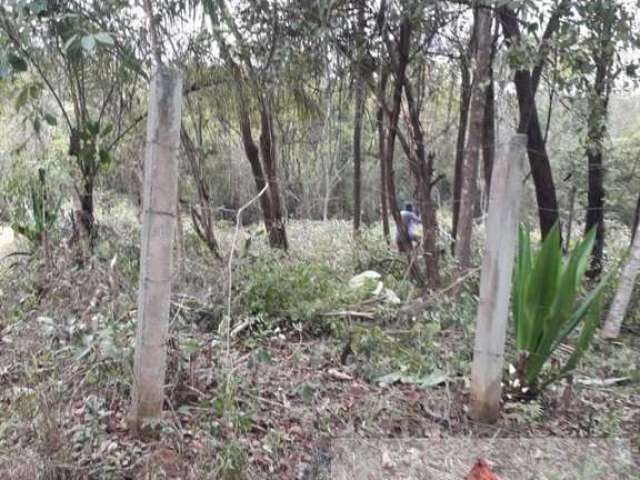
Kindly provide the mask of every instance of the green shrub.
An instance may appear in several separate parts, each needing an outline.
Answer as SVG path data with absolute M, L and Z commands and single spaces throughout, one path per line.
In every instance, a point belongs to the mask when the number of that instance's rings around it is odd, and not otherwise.
M 38 175 L 38 179 L 30 179 L 24 201 L 23 210 L 17 209 L 13 216 L 12 229 L 29 240 L 36 249 L 42 240 L 44 234 L 50 231 L 57 219 L 60 211 L 61 198 L 52 200 L 50 190 L 47 186 L 45 170 L 39 168 Z M 23 211 L 23 215 L 17 212 Z
M 521 226 L 519 233 L 519 247 L 514 279 L 512 310 L 515 326 L 516 346 L 519 353 L 518 370 L 522 386 L 536 392 L 573 369 L 588 346 L 598 324 L 600 313 L 600 302 L 604 281 L 591 290 L 582 300 L 578 302 L 579 291 L 589 260 L 595 237 L 595 230 L 590 231 L 564 260 L 561 249 L 559 229 L 557 225 L 549 232 L 536 255 L 532 253 L 529 233 Z M 540 378 L 544 365 L 558 348 L 582 322 L 582 327 L 572 354 L 563 365 L 540 383 Z
M 302 324 L 315 330 L 319 327 L 323 329 L 326 324 L 314 324 L 310 322 L 323 318 L 322 314 L 348 305 L 357 295 L 328 268 L 312 263 L 281 263 L 268 256 L 260 259 L 244 272 L 242 282 L 245 288 L 240 301 L 247 314 L 294 324 Z
M 357 273 L 368 270 L 376 271 L 386 276 L 390 276 L 397 279 L 401 279 L 405 274 L 407 267 L 406 259 L 394 252 L 386 242 L 381 230 L 373 228 L 366 228 L 361 231 L 360 236 L 355 242 L 352 258 L 353 262 L 353 272 Z

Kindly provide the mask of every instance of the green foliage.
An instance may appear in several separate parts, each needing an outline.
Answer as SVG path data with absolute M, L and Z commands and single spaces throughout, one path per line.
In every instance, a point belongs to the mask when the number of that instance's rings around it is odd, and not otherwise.
M 23 72 L 27 71 L 28 67 L 26 61 L 21 57 L 13 53 L 9 53 L 7 56 L 7 61 L 12 68 L 17 72 Z
M 405 274 L 407 268 L 407 264 L 404 258 L 399 256 L 389 248 L 380 230 L 367 228 L 362 230 L 354 248 L 354 271 L 359 272 L 370 270 L 378 272 L 384 275 L 389 275 L 397 279 L 401 279 Z
M 100 123 L 89 120 L 77 134 L 77 140 L 79 144 L 79 149 L 77 157 L 78 164 L 85 179 L 93 179 L 101 169 L 106 171 L 111 167 L 112 157 L 110 151 L 103 146 L 104 140 L 112 131 L 113 127 L 111 124 L 101 127 Z
M 260 316 L 273 320 L 282 320 L 289 323 L 309 327 L 312 331 L 323 330 L 327 325 L 323 323 L 311 323 L 322 318 L 322 314 L 348 305 L 358 294 L 347 287 L 345 283 L 339 280 L 331 270 L 320 264 L 306 263 L 280 263 L 271 256 L 260 259 L 243 273 L 242 283 L 246 288 L 241 302 L 249 315 Z
M 520 355 L 519 368 L 521 384 L 535 391 L 560 377 L 573 369 L 587 348 L 597 327 L 600 314 L 600 302 L 604 281 L 591 290 L 581 302 L 577 301 L 582 280 L 586 271 L 595 236 L 595 230 L 590 231 L 564 261 L 560 245 L 560 233 L 557 224 L 542 243 L 538 253 L 532 253 L 529 232 L 520 227 L 518 257 L 514 275 L 512 311 L 515 325 L 516 347 Z M 582 322 L 582 328 L 572 354 L 560 369 L 549 376 L 540 387 L 539 382 L 544 365 L 558 348 Z
M 45 171 L 40 168 L 38 180 L 31 178 L 28 183 L 26 199 L 24 199 L 26 215 L 14 214 L 13 218 L 12 229 L 28 239 L 34 247 L 39 246 L 44 234 L 50 230 L 57 220 L 60 211 L 61 197 L 55 198 L 51 198 L 50 193 L 45 180 Z

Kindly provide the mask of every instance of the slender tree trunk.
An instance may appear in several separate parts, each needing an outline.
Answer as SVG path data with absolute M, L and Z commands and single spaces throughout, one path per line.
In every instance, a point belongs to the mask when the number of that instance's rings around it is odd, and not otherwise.
M 271 209 L 270 215 L 271 221 L 271 228 L 268 230 L 270 247 L 286 250 L 288 249 L 288 243 L 285 226 L 282 218 L 278 179 L 277 180 L 275 133 L 273 127 L 273 120 L 270 106 L 263 100 L 261 106 L 261 125 L 260 144 L 264 169 L 266 173 L 266 177 L 269 187 L 268 192 L 270 200 L 269 204 Z
M 531 171 L 534 182 L 538 207 L 541 232 L 544 237 L 559 220 L 559 213 L 555 187 L 554 183 L 549 159 L 540 127 L 535 101 L 531 101 L 531 117 L 527 131 L 528 137 L 528 154 Z M 519 133 L 525 130 L 519 129 Z
M 383 229 L 383 234 L 387 243 L 390 244 L 389 212 L 387 198 L 387 166 L 385 156 L 386 149 L 385 138 L 385 115 L 384 100 L 386 97 L 386 89 L 389 72 L 386 64 L 384 60 L 384 54 L 386 34 L 386 0 L 381 0 L 380 6 L 376 20 L 376 31 L 380 37 L 379 64 L 379 74 L 376 94 L 378 103 L 377 116 L 377 124 L 379 155 L 380 169 L 380 206 Z
M 379 150 L 380 176 L 380 199 L 383 233 L 388 245 L 390 242 L 389 214 L 387 199 L 387 174 L 385 156 L 385 143 L 384 108 L 381 104 L 377 110 L 377 114 L 376 118 L 377 122 L 378 144 Z M 380 77 L 378 89 L 378 95 L 380 99 L 385 97 L 386 84 L 388 76 L 384 67 L 381 67 Z
M 462 187 L 463 169 L 465 154 L 466 132 L 467 128 L 472 87 L 471 82 L 471 75 L 469 67 L 469 60 L 464 54 L 460 62 L 461 82 L 459 116 L 454 173 L 452 228 L 452 237 L 453 241 L 451 246 L 452 254 L 455 250 L 455 241 L 457 237 L 460 206 L 460 199 Z
M 342 145 L 341 123 L 342 119 L 342 110 L 343 106 L 342 101 L 343 84 L 342 79 L 340 79 L 338 89 L 338 95 L 337 116 L 336 120 L 337 124 L 336 144 L 334 154 L 329 153 L 328 157 L 330 158 L 329 162 L 323 161 L 325 166 L 324 173 L 324 177 L 325 187 L 323 203 L 323 220 L 327 221 L 329 217 L 329 213 L 333 192 L 335 180 L 334 169 L 337 169 L 340 162 Z M 332 115 L 329 115 L 329 118 L 332 124 Z
M 495 50 L 496 36 L 494 36 L 491 46 L 491 59 L 489 67 L 488 82 L 485 91 L 485 99 L 482 144 L 482 152 L 484 183 L 484 201 L 483 210 L 487 211 L 490 195 L 490 190 L 492 170 L 495 157 L 495 97 L 493 71 L 493 61 L 495 54 Z
M 266 184 L 269 188 L 267 194 L 260 196 L 260 204 L 271 248 L 275 248 L 287 250 L 288 246 L 285 228 L 282 218 L 278 184 L 276 170 L 275 132 L 273 126 L 272 113 L 269 101 L 262 93 L 248 61 L 247 68 L 252 79 L 251 92 L 257 99 L 259 103 L 261 132 L 259 149 L 253 138 L 246 89 L 245 76 L 240 67 L 230 55 L 228 46 L 219 33 L 215 32 L 222 57 L 232 73 L 234 80 L 234 91 L 238 108 L 238 114 L 241 137 L 246 156 L 250 164 L 257 192 L 261 192 Z M 262 153 L 262 163 L 259 157 Z
M 586 274 L 590 278 L 597 278 L 602 271 L 602 267 L 605 231 L 604 218 L 604 200 L 605 194 L 604 185 L 603 144 L 606 134 L 607 111 L 609 99 L 609 92 L 610 72 L 613 59 L 614 51 L 611 45 L 612 23 L 615 16 L 604 6 L 598 49 L 594 57 L 596 69 L 595 79 L 593 92 L 590 98 L 589 114 L 587 155 L 588 167 L 588 204 L 585 227 L 586 233 L 596 227 L 596 237 L 592 251 L 590 267 Z
M 431 152 L 427 156 L 426 162 L 420 164 L 423 193 L 421 201 L 422 205 L 423 247 L 423 252 L 425 259 L 427 279 L 432 289 L 437 289 L 441 283 L 440 268 L 439 264 L 440 250 L 438 244 L 438 235 L 439 229 L 437 217 L 437 204 L 433 199 L 432 193 L 433 187 L 432 179 L 433 178 L 435 153 Z
M 258 146 L 254 143 L 249 114 L 245 107 L 245 101 L 239 93 L 238 96 L 240 131 L 245 154 L 250 164 L 257 193 L 264 189 L 266 182 L 259 154 Z M 266 194 L 260 196 L 259 200 L 266 230 L 270 233 L 273 228 L 273 222 L 270 195 Z
M 477 26 L 476 31 L 478 43 L 476 55 L 475 71 L 470 109 L 470 115 L 469 136 L 467 146 L 467 157 L 464 162 L 460 209 L 458 224 L 458 238 L 456 242 L 456 256 L 460 271 L 463 272 L 469 268 L 471 261 L 471 246 L 474 206 L 477 193 L 477 184 L 476 180 L 483 132 L 485 94 L 483 86 L 489 74 L 491 42 L 491 12 L 481 7 L 477 13 Z
M 402 104 L 402 92 L 406 75 L 406 69 L 409 62 L 409 54 L 411 31 L 411 25 L 409 19 L 404 17 L 400 25 L 397 46 L 397 53 L 395 65 L 395 78 L 391 109 L 389 113 L 389 128 L 386 143 L 386 152 L 385 156 L 387 179 L 387 189 L 389 208 L 395 224 L 400 252 L 406 253 L 409 259 L 411 277 L 419 284 L 424 284 L 422 273 L 413 255 L 413 246 L 409 238 L 407 229 L 402 219 L 396 196 L 393 162 L 395 143 L 397 137 L 399 120 Z
M 361 184 L 362 180 L 361 167 L 362 160 L 361 155 L 362 124 L 365 101 L 365 86 L 363 68 L 363 56 L 365 28 L 365 0 L 359 0 L 358 4 L 357 19 L 357 27 L 358 29 L 356 42 L 357 58 L 355 68 L 354 117 L 353 140 L 353 164 L 354 168 L 353 175 L 353 224 L 354 232 L 357 236 L 360 228 L 361 218 Z
M 596 235 L 591 258 L 590 266 L 587 272 L 587 276 L 592 279 L 597 278 L 602 271 L 602 267 L 605 230 L 604 221 L 604 176 L 603 157 L 601 149 L 597 149 L 589 148 L 587 153 L 588 167 L 588 205 L 586 215 L 585 231 L 587 232 L 594 228 L 596 229 Z
M 558 28 L 560 15 L 562 15 L 568 2 L 563 0 L 552 15 L 543 36 L 543 42 L 540 49 L 541 57 L 533 72 L 523 69 L 517 70 L 514 74 L 514 81 L 519 107 L 519 118 L 518 133 L 527 133 L 527 145 L 529 162 L 536 192 L 541 232 L 544 237 L 559 220 L 558 203 L 549 159 L 539 121 L 535 96 L 541 73 L 546 58 L 548 41 Z M 509 7 L 505 5 L 497 9 L 502 29 L 509 44 L 518 44 L 521 39 L 519 21 L 515 12 Z
M 391 111 L 389 115 L 389 123 L 385 156 L 387 179 L 387 189 L 389 209 L 396 226 L 397 231 L 402 232 L 400 236 L 401 241 L 399 246 L 401 251 L 410 252 L 412 249 L 411 245 L 407 245 L 405 241 L 408 235 L 402 221 L 400 210 L 398 206 L 395 185 L 393 162 L 394 152 L 402 103 L 402 95 L 403 81 L 408 61 L 408 57 L 410 37 L 410 23 L 405 18 L 400 25 L 400 32 L 398 48 L 398 55 L 396 69 Z
M 172 263 L 173 250 L 172 246 L 175 236 L 178 168 L 177 155 L 179 142 L 182 95 L 182 75 L 178 72 L 158 65 L 153 72 L 149 108 L 145 165 L 143 211 L 143 227 L 141 239 L 141 266 L 138 302 L 138 319 L 134 365 L 135 382 L 132 394 L 132 423 L 138 428 L 143 421 L 160 418 L 163 404 L 166 362 L 166 349 L 169 321 L 169 312 L 173 272 Z
M 612 339 L 618 337 L 633 291 L 640 269 L 640 224 L 636 228 L 633 243 L 631 247 L 629 257 L 622 271 L 618 287 L 602 333 L 603 337 Z
M 413 152 L 409 151 L 409 161 L 416 183 L 416 190 L 422 216 L 423 236 L 422 243 L 426 269 L 426 278 L 432 288 L 437 288 L 440 283 L 439 260 L 439 252 L 437 244 L 437 234 L 438 230 L 436 208 L 431 196 L 431 185 L 433 173 L 433 161 L 435 157 L 431 152 L 426 159 L 425 150 L 424 132 L 420 120 L 420 114 L 409 79 L 404 79 L 405 94 L 409 110 L 409 117 L 414 148 Z
M 361 218 L 361 184 L 362 180 L 361 167 L 361 145 L 363 109 L 364 105 L 363 100 L 364 87 L 362 82 L 358 79 L 355 94 L 355 112 L 353 136 L 353 176 L 353 223 L 354 233 L 357 234 L 360 228 Z
M 82 190 L 79 194 L 80 207 L 80 217 L 83 228 L 88 237 L 90 245 L 92 246 L 95 235 L 94 226 L 95 222 L 94 211 L 94 177 L 89 175 L 83 179 Z

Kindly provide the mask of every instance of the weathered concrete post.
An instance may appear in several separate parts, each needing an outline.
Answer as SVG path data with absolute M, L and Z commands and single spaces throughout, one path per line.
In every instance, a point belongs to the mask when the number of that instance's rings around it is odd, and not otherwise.
M 166 345 L 168 330 L 171 287 L 173 272 L 172 257 L 176 222 L 179 136 L 181 123 L 182 79 L 181 72 L 159 65 L 153 70 L 147 124 L 147 139 L 144 174 L 143 219 L 141 242 L 141 260 L 138 302 L 137 329 L 134 366 L 135 383 L 132 395 L 132 420 L 136 428 L 141 421 L 160 417 L 162 411 L 166 363 Z
M 627 260 L 620 275 L 619 284 L 617 289 L 602 332 L 603 337 L 609 339 L 614 339 L 619 336 L 620 330 L 629 305 L 637 277 L 640 273 L 640 222 L 636 229 L 634 240 Z
M 524 166 L 527 136 L 523 134 L 515 134 L 510 141 L 509 148 L 501 153 L 496 160 L 493 172 L 488 214 L 486 247 L 483 259 L 480 284 L 480 298 L 477 316 L 471 388 L 471 416 L 478 421 L 487 422 L 495 421 L 499 414 L 502 378 L 504 361 L 503 356 L 508 318 L 513 266 L 515 253 L 524 175 Z

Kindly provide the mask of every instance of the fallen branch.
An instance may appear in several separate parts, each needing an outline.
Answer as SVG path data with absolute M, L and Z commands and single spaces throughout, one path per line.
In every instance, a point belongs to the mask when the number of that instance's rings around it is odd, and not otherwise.
M 336 311 L 327 312 L 320 315 L 326 317 L 337 316 L 352 317 L 363 318 L 371 320 L 375 320 L 375 315 L 366 312 L 362 312 L 349 310 L 340 310 Z
M 0 262 L 4 261 L 4 260 L 14 256 L 31 256 L 32 254 L 32 252 L 23 252 L 17 251 L 19 252 L 13 252 L 2 257 L 0 257 Z

